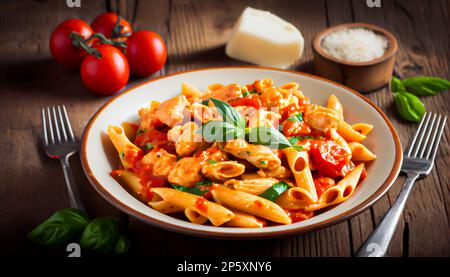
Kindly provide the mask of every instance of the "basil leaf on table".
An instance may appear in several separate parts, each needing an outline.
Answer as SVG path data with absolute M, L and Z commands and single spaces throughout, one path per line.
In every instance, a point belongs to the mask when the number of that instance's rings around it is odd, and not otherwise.
M 87 225 L 81 237 L 80 244 L 83 249 L 88 250 L 99 253 L 105 254 L 110 253 L 115 249 L 116 243 L 119 238 L 119 232 L 118 223 L 119 219 L 115 217 L 101 217 L 93 220 Z
M 238 112 L 232 107 L 227 103 L 217 99 L 213 98 L 211 98 L 212 103 L 213 102 L 222 118 L 223 118 L 223 121 L 233 125 L 237 128 L 244 129 L 246 126 L 246 122 L 239 112 Z
M 290 187 L 286 182 L 282 181 L 275 184 L 271 187 L 269 188 L 259 195 L 261 197 L 269 200 L 273 202 L 284 192 Z
M 219 121 L 209 121 L 198 129 L 195 133 L 200 134 L 204 137 L 206 141 L 211 142 L 223 142 L 237 138 L 242 138 L 244 135 L 244 129 L 239 128 L 227 122 Z
M 71 208 L 64 208 L 56 212 L 49 218 L 39 225 L 28 234 L 27 238 L 36 243 L 45 246 L 62 246 L 79 237 L 89 222 L 89 218 L 85 212 Z
M 392 77 L 391 84 L 391 91 L 393 92 L 397 92 L 404 91 L 406 90 L 404 84 L 403 86 L 403 82 L 398 78 L 394 77 Z
M 427 96 L 434 95 L 440 92 L 445 91 L 450 89 L 450 81 L 436 77 L 432 77 L 421 76 L 417 77 L 406 78 L 401 82 L 404 86 L 405 90 L 417 96 Z
M 247 131 L 247 141 L 252 144 L 264 145 L 274 149 L 283 149 L 287 148 L 292 147 L 299 151 L 303 150 L 301 146 L 294 145 L 281 133 L 276 129 L 271 127 L 263 126 L 252 128 Z
M 122 254 L 128 251 L 130 247 L 131 244 L 127 237 L 125 235 L 121 235 L 117 241 L 115 245 L 115 253 L 118 254 Z
M 419 123 L 426 111 L 425 107 L 418 97 L 413 94 L 406 92 L 394 92 L 394 98 L 397 109 L 401 117 L 406 120 Z

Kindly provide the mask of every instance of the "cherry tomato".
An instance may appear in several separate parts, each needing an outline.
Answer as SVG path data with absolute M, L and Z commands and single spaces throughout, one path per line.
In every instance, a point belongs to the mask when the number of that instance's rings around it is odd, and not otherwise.
M 52 56 L 58 64 L 62 65 L 68 69 L 78 69 L 82 61 L 82 51 L 72 45 L 72 40 L 69 35 L 73 32 L 77 32 L 85 39 L 89 37 L 93 34 L 93 31 L 89 25 L 85 22 L 79 19 L 70 19 L 65 21 L 58 25 L 52 33 L 49 42 L 50 51 Z
M 95 19 L 91 25 L 92 28 L 95 33 L 99 33 L 103 34 L 107 38 L 117 38 L 127 33 L 132 33 L 132 27 L 129 22 L 122 18 L 119 23 L 122 27 L 122 28 L 119 34 L 115 33 L 114 29 L 117 23 L 118 19 L 118 15 L 116 13 L 108 12 L 100 15 Z
M 126 50 L 126 54 L 132 73 L 141 76 L 148 76 L 160 70 L 165 64 L 167 57 L 166 45 L 160 35 L 151 31 L 142 30 L 134 33 L 127 40 L 128 45 Z
M 327 177 L 319 177 L 321 178 L 316 178 L 313 180 L 318 197 L 320 197 L 321 194 L 330 187 L 335 185 L 335 183 L 334 179 Z
M 253 94 L 252 95 L 245 97 L 237 99 L 230 101 L 230 103 L 229 104 L 234 107 L 239 106 L 249 106 L 253 107 L 257 109 L 261 107 L 261 102 L 258 96 L 259 95 Z
M 321 175 L 334 178 L 335 177 L 344 175 L 346 170 L 346 166 L 350 163 L 350 156 L 345 149 L 333 141 L 331 140 L 326 140 L 322 141 L 315 141 L 311 146 L 311 159 L 313 163 L 314 168 L 318 170 Z
M 124 55 L 116 48 L 110 45 L 100 45 L 95 48 L 101 53 L 102 57 L 98 58 L 93 55 L 89 55 L 84 58 L 81 67 L 81 75 L 83 82 L 87 88 L 100 95 L 110 95 L 115 93 L 124 87 L 127 83 L 129 76 L 129 65 Z

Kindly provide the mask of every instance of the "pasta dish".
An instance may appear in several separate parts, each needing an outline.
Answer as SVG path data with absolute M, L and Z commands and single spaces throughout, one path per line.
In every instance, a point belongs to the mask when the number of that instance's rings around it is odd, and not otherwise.
M 139 110 L 140 122 L 108 126 L 107 133 L 118 153 L 121 166 L 109 173 L 132 194 L 155 210 L 197 224 L 210 224 L 214 226 L 258 228 L 280 224 L 290 224 L 310 218 L 314 215 L 346 200 L 353 194 L 357 186 L 367 175 L 365 165 L 377 158 L 362 142 L 373 129 L 372 125 L 365 123 L 350 124 L 345 121 L 343 105 L 335 95 L 330 96 L 324 106 L 311 103 L 301 90 L 298 83 L 287 83 L 277 87 L 269 77 L 244 86 L 237 84 L 211 84 L 204 92 L 187 83 L 183 83 L 180 95 L 160 103 L 155 101 Z

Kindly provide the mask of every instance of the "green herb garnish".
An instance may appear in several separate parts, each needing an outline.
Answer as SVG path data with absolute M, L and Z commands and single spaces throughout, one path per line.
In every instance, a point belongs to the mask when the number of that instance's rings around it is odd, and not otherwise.
M 293 116 L 289 116 L 291 117 L 287 118 L 288 121 L 299 121 L 299 122 L 303 121 L 303 117 L 301 113 L 299 113 Z
M 145 147 L 145 150 L 150 151 L 152 148 L 153 150 L 154 145 L 151 143 L 146 143 L 144 147 Z
M 45 246 L 63 246 L 72 240 L 77 239 L 81 234 L 89 222 L 89 218 L 85 212 L 71 208 L 65 208 L 56 212 L 49 218 L 43 222 L 30 232 L 27 237 L 35 243 Z
M 265 160 L 261 161 L 258 163 L 262 165 L 266 165 L 269 163 Z
M 217 161 L 213 160 L 208 160 L 207 162 L 212 165 L 217 164 Z
M 210 191 L 210 188 L 209 188 L 212 184 L 212 182 L 208 180 L 204 180 L 206 181 L 197 182 L 194 187 L 186 187 L 178 185 L 172 184 L 171 185 L 173 188 L 184 192 L 190 193 L 195 195 L 202 196 Z
M 269 188 L 259 195 L 261 197 L 269 200 L 273 202 L 284 192 L 290 187 L 286 182 L 282 181 L 275 184 L 271 187 Z

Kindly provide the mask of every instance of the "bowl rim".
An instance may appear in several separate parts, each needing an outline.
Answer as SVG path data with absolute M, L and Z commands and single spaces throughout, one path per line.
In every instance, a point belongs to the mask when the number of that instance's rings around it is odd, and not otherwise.
M 255 66 L 222 66 L 182 71 L 154 78 L 136 85 L 127 89 L 121 93 L 114 96 L 110 99 L 92 116 L 83 132 L 80 151 L 80 157 L 83 170 L 90 183 L 99 194 L 112 205 L 123 212 L 153 226 L 174 232 L 187 234 L 202 237 L 221 239 L 257 239 L 278 237 L 309 232 L 324 228 L 339 223 L 352 217 L 364 211 L 376 202 L 390 189 L 400 172 L 403 156 L 401 143 L 398 135 L 393 125 L 385 114 L 370 100 L 361 94 L 341 84 L 319 77 L 309 74 L 297 71 Z M 91 128 L 98 116 L 113 102 L 139 87 L 158 80 L 182 74 L 195 72 L 222 69 L 253 69 L 277 71 L 304 76 L 326 82 L 345 89 L 364 100 L 374 108 L 381 116 L 389 128 L 393 137 L 396 151 L 394 165 L 388 177 L 378 190 L 367 199 L 355 207 L 340 214 L 317 223 L 286 230 L 280 230 L 267 232 L 227 233 L 218 231 L 200 230 L 182 226 L 154 218 L 137 211 L 120 201 L 104 188 L 94 175 L 87 160 L 87 151 L 86 153 L 87 142 Z
M 313 39 L 312 45 L 314 50 L 321 56 L 325 59 L 331 61 L 335 63 L 349 66 L 360 67 L 369 66 L 381 63 L 393 57 L 397 53 L 398 49 L 398 43 L 395 37 L 392 33 L 385 29 L 381 27 L 374 25 L 366 23 L 346 23 L 327 28 L 318 33 Z M 322 47 L 321 44 L 322 39 L 327 35 L 333 32 L 344 29 L 360 27 L 368 29 L 373 31 L 376 33 L 380 33 L 385 36 L 389 40 L 389 44 L 388 48 L 382 56 L 373 60 L 362 62 L 355 62 L 338 59 L 325 52 Z

